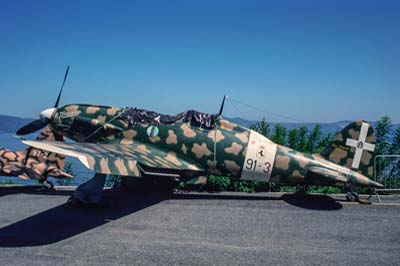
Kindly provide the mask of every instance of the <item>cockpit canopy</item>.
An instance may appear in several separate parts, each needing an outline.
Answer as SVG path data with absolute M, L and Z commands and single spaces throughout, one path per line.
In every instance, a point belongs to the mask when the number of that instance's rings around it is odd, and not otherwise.
M 130 124 L 128 125 L 134 125 L 140 123 L 145 123 L 155 125 L 160 125 L 176 123 L 180 123 L 189 122 L 191 125 L 203 128 L 210 129 L 214 128 L 217 120 L 219 116 L 218 114 L 209 114 L 203 113 L 193 110 L 189 110 L 178 114 L 174 116 L 162 114 L 152 111 L 130 107 L 125 109 L 120 115 L 120 118 L 124 120 Z

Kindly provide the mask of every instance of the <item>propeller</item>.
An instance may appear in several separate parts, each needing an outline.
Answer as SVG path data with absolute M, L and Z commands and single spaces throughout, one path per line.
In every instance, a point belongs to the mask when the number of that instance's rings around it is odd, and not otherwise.
M 59 104 L 60 99 L 63 89 L 64 86 L 68 75 L 69 70 L 69 66 L 68 66 L 65 73 L 62 85 L 59 92 L 56 102 L 54 106 L 54 108 L 57 108 Z
M 35 120 L 20 128 L 16 133 L 18 135 L 26 135 L 34 132 L 41 129 L 46 126 L 49 122 L 50 121 L 46 118 L 42 118 Z
M 222 103 L 218 114 L 220 116 L 222 114 L 225 102 L 225 101 L 227 97 L 228 96 L 224 95 Z
M 19 129 L 16 133 L 18 135 L 24 135 L 29 134 L 41 129 L 47 125 L 49 124 L 51 117 L 54 112 L 58 107 L 63 89 L 64 86 L 68 75 L 69 70 L 69 66 L 68 66 L 65 73 L 63 82 L 54 106 L 55 107 L 46 109 L 40 113 L 40 118 L 31 122 L 24 126 Z

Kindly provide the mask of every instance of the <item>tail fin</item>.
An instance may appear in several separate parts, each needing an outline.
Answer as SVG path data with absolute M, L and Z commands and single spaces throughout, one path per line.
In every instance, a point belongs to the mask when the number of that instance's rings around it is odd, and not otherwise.
M 63 171 L 65 162 L 65 156 L 59 154 L 53 153 L 30 147 L 27 149 L 26 166 L 27 168 L 31 168 L 33 169 L 45 178 L 48 176 L 52 176 L 58 178 L 72 178 L 72 176 L 68 174 Z M 53 141 L 63 141 L 63 137 L 55 133 L 49 128 L 47 126 L 40 134 L 36 139 L 38 140 Z
M 347 125 L 341 132 L 336 135 L 334 139 L 320 155 L 326 159 L 333 162 L 358 172 L 370 178 L 373 176 L 373 162 L 375 146 L 375 137 L 372 126 L 367 122 L 360 120 Z

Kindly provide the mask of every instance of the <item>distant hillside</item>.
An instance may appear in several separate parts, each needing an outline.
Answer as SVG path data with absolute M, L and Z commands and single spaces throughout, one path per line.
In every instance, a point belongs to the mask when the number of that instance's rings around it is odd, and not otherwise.
M 13 116 L 1 115 L 0 116 L 0 132 L 3 133 L 14 133 L 22 126 L 32 121 L 34 120 L 30 118 L 21 118 Z

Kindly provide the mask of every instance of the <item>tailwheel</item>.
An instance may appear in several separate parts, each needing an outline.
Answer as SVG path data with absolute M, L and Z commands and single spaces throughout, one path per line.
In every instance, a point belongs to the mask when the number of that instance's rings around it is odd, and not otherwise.
M 356 201 L 358 202 L 359 201 L 359 197 L 358 193 L 351 191 L 349 192 L 347 192 L 346 196 L 346 200 L 350 202 L 356 202 Z
M 45 180 L 43 183 L 44 187 L 49 190 L 55 189 L 54 188 L 54 183 L 51 181 Z

